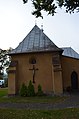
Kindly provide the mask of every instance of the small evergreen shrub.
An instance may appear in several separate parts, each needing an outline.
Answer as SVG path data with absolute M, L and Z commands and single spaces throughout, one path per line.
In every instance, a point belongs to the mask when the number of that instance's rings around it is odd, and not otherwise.
M 20 96 L 25 97 L 27 96 L 27 86 L 23 83 L 20 90 Z
M 71 87 L 69 85 L 66 89 L 67 92 L 71 93 Z
M 28 87 L 28 96 L 31 96 L 29 97 L 34 96 L 35 96 L 35 90 L 31 80 L 30 81 Z
M 4 81 L 4 87 L 8 87 L 8 79 L 7 77 Z
M 37 96 L 43 96 L 44 94 L 42 90 L 42 88 L 40 84 L 39 83 L 38 88 Z

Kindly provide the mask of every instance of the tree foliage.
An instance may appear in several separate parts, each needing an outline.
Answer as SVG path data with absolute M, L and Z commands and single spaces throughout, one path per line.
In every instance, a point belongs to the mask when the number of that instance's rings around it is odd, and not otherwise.
M 58 7 L 62 8 L 63 6 L 66 10 L 66 12 L 73 13 L 74 13 L 75 9 L 78 13 L 79 11 L 79 0 L 31 0 L 31 1 L 33 5 L 35 10 L 31 13 L 37 17 L 42 17 L 43 19 L 42 11 L 46 11 L 47 13 L 52 15 L 53 16 L 56 12 L 56 8 Z M 28 2 L 28 0 L 23 0 L 23 2 L 24 4 Z
M 10 58 L 8 54 L 11 49 L 7 50 L 4 50 L 0 49 L 0 76 L 2 76 L 4 72 L 5 69 L 6 71 L 9 66 L 10 62 Z

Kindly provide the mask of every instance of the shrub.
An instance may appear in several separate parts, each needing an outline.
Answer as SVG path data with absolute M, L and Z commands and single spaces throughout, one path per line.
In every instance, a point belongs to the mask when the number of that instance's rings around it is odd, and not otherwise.
M 27 96 L 27 86 L 23 83 L 20 90 L 20 96 L 24 96 L 23 97 Z
M 43 96 L 44 95 L 42 89 L 41 85 L 38 85 L 38 90 L 37 95 L 39 96 Z
M 8 87 L 8 79 L 7 77 L 4 81 L 4 87 Z
M 28 96 L 35 96 L 35 92 L 34 87 L 31 80 L 30 81 L 28 87 Z
M 71 87 L 69 85 L 66 89 L 66 91 L 70 93 L 71 91 Z

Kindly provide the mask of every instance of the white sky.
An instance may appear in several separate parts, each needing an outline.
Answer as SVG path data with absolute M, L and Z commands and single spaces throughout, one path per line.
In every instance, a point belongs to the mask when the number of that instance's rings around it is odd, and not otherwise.
M 66 13 L 62 10 L 58 10 L 58 13 L 55 14 L 55 16 L 47 16 L 44 12 L 44 17 L 43 21 L 41 18 L 36 19 L 31 13 L 33 9 L 32 4 L 27 3 L 27 4 L 24 5 L 22 1 L 23 0 L 0 0 L 0 48 L 4 49 L 8 49 L 10 47 L 14 48 L 17 47 L 17 46 L 29 32 L 34 26 L 36 20 L 38 27 L 42 28 L 41 27 L 42 23 L 43 25 L 44 33 L 59 47 L 64 47 L 68 46 L 71 47 L 79 53 L 79 13 L 71 14 L 71 15 Z

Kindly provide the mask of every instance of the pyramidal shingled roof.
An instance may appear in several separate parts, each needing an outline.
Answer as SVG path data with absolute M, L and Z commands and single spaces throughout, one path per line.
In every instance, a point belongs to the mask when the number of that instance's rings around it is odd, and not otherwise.
M 31 31 L 29 33 L 18 46 L 19 47 L 17 47 L 9 53 L 11 54 L 24 53 L 38 52 L 42 52 L 55 51 L 61 51 L 61 49 L 56 46 L 43 32 L 42 28 L 41 30 L 36 24 Z

